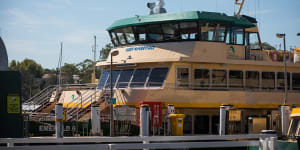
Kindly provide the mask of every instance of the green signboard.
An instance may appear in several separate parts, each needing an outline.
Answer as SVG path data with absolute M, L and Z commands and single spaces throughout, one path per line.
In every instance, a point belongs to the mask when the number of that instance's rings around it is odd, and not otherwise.
M 7 98 L 7 113 L 14 114 L 20 114 L 20 96 L 16 94 L 14 95 L 8 95 Z

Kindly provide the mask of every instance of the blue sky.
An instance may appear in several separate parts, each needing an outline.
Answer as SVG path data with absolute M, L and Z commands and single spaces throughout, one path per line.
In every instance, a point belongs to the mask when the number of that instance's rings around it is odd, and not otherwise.
M 148 15 L 148 9 L 145 4 L 150 0 L 109 0 L 105 1 L 101 0 L 0 0 L 0 34 L 6 45 L 10 61 L 14 59 L 20 61 L 26 58 L 33 59 L 46 68 L 55 68 L 57 65 L 60 46 L 60 41 L 64 42 L 63 63 L 77 63 L 87 58 L 92 59 L 92 54 L 93 36 L 97 35 L 97 54 L 106 43 L 110 42 L 109 37 L 105 29 L 115 20 L 138 15 Z M 281 43 L 283 39 L 277 39 L 275 34 L 279 32 L 284 32 L 287 36 L 287 47 L 294 46 L 300 47 L 300 37 L 296 37 L 296 33 L 300 32 L 300 0 L 247 0 L 242 13 L 257 18 L 259 22 L 259 28 L 261 36 L 263 42 L 267 42 L 275 46 Z M 175 12 L 196 10 L 218 12 L 223 12 L 231 16 L 236 8 L 234 5 L 234 0 L 165 0 L 167 12 Z

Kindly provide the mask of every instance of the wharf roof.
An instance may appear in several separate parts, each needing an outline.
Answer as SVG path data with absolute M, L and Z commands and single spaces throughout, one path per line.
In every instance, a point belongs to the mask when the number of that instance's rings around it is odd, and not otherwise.
M 250 27 L 254 27 L 255 25 L 245 17 L 241 16 L 240 17 L 234 16 L 228 16 L 224 13 L 209 12 L 199 11 L 188 11 L 186 12 L 172 13 L 156 14 L 143 16 L 139 16 L 128 18 L 123 19 L 115 21 L 107 30 L 111 30 L 124 27 L 133 26 L 152 24 L 163 23 L 175 22 L 190 21 L 200 21 L 211 22 L 228 23 L 234 26 L 244 27 L 248 28 Z

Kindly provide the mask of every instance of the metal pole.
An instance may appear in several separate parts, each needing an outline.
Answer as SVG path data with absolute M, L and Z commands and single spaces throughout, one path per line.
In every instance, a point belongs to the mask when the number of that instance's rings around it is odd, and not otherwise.
M 63 138 L 64 129 L 63 126 L 63 105 L 61 104 L 56 104 L 55 109 L 56 126 L 56 138 Z
M 111 56 L 110 71 L 110 136 L 113 136 L 113 107 L 112 100 L 113 94 L 112 79 L 112 65 L 113 57 L 112 59 L 112 54 L 111 52 Z
M 284 64 L 284 78 L 285 88 L 284 93 L 285 91 L 284 96 L 284 106 L 287 102 L 287 96 L 288 98 L 287 92 L 287 88 L 288 84 L 287 83 L 287 74 L 286 59 L 286 48 L 285 35 L 283 36 L 284 48 L 284 60 L 283 58 Z

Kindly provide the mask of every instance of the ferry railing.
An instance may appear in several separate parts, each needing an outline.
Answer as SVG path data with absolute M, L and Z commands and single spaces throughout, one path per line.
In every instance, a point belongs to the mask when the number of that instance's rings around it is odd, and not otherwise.
M 73 103 L 71 102 L 66 105 L 67 109 L 64 111 L 67 115 L 67 116 L 71 117 L 71 120 L 74 116 L 74 115 L 79 117 L 80 119 L 84 114 L 80 114 L 78 113 L 85 110 L 83 109 L 90 109 L 86 107 L 88 107 L 91 106 L 93 102 L 97 102 L 98 97 L 99 98 L 101 90 L 97 89 L 97 87 L 95 87 L 89 90 L 90 92 L 85 93 L 87 94 L 78 97 L 77 101 L 79 101 L 80 102 Z M 68 117 L 67 119 L 69 119 Z M 92 91 L 93 90 L 95 91 Z
M 23 144 L 24 145 L 30 145 L 25 147 L 29 149 L 52 149 L 63 148 L 76 149 L 80 148 L 93 149 L 120 150 L 118 149 L 175 149 L 198 148 L 221 148 L 228 147 L 226 148 L 241 147 L 258 146 L 260 150 L 278 150 L 277 136 L 272 134 L 245 134 L 243 135 L 225 135 L 221 136 L 217 135 L 184 136 L 149 136 L 127 137 L 68 137 L 62 138 L 46 137 L 24 138 L 0 138 L 0 145 L 5 143 L 7 147 L 24 148 Z M 52 145 L 57 144 L 59 145 Z
M 24 106 L 25 105 L 29 106 L 34 105 L 34 110 L 37 107 L 42 106 L 47 103 L 50 99 L 54 91 L 57 91 L 57 88 L 60 88 L 60 90 L 66 90 L 72 88 L 77 88 L 79 87 L 83 89 L 89 88 L 89 85 L 91 84 L 65 84 L 58 87 L 58 85 L 53 85 L 49 86 L 38 93 L 29 99 L 24 102 Z M 54 94 L 58 94 L 60 93 L 56 93 Z

